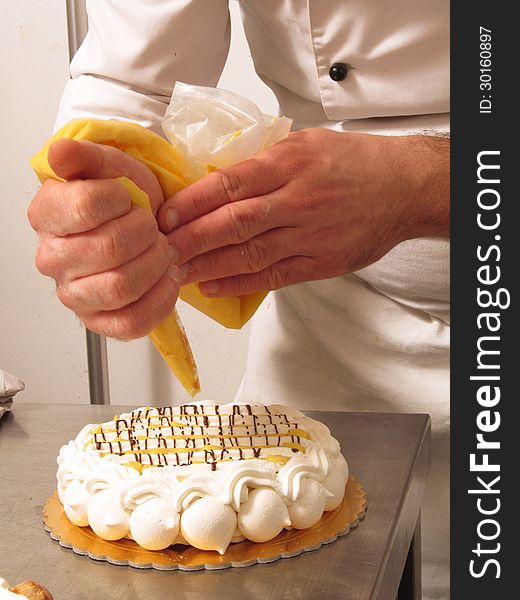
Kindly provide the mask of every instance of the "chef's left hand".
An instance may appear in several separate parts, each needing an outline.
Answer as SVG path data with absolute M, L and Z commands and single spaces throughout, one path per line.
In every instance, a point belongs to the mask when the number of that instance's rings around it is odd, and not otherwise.
M 175 249 L 178 263 L 186 274 L 183 283 L 199 282 L 202 293 L 211 296 L 240 295 L 251 292 L 277 289 L 295 283 L 338 276 L 361 269 L 373 263 L 402 241 L 423 236 L 449 236 L 449 139 L 422 136 L 383 136 L 354 133 L 342 133 L 316 128 L 297 132 L 253 158 L 226 169 L 212 173 L 168 199 L 161 207 L 158 214 L 159 226 Z

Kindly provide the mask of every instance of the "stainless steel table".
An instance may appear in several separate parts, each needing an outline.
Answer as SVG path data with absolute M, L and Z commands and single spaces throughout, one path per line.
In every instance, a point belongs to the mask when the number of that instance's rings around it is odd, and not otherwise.
M 56 457 L 60 446 L 74 437 L 84 424 L 109 420 L 117 412 L 122 412 L 132 407 L 76 405 L 15 404 L 13 412 L 0 419 L 0 575 L 13 583 L 32 578 L 48 587 L 56 600 L 116 600 L 180 598 L 199 599 L 316 599 L 342 598 L 350 600 L 420 599 L 419 572 L 420 557 L 416 529 L 429 466 L 430 438 L 429 416 L 423 415 L 352 413 L 308 413 L 327 424 L 340 443 L 353 473 L 368 493 L 368 511 L 364 521 L 346 536 L 314 552 L 268 564 L 217 571 L 169 572 L 136 569 L 97 562 L 61 547 L 44 530 L 41 516 L 44 503 L 55 487 Z

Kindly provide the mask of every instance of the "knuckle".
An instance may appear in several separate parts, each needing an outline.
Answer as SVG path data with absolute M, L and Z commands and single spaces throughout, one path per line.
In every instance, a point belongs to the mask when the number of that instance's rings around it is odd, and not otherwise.
M 92 332 L 97 334 L 115 338 L 116 328 L 115 324 L 117 320 L 112 316 L 101 311 L 99 312 L 93 312 L 82 314 L 76 313 L 86 328 Z
M 219 274 L 222 270 L 224 261 L 223 258 L 224 258 L 218 250 L 205 253 L 203 257 L 197 257 L 190 262 L 190 273 L 192 274 L 197 271 L 201 271 L 206 274 Z
M 144 234 L 146 235 L 147 239 L 153 240 L 158 235 L 159 231 L 159 226 L 156 218 L 149 212 L 139 207 L 139 215 L 142 221 L 143 226 L 144 230 Z
M 53 255 L 48 249 L 48 244 L 43 242 L 38 245 L 36 250 L 35 259 L 35 264 L 37 269 L 42 275 L 49 276 L 54 276 L 56 269 L 52 259 Z
M 194 215 L 199 216 L 207 212 L 212 203 L 211 199 L 205 190 L 197 189 L 199 188 L 193 189 L 189 186 L 184 194 L 185 205 L 190 207 L 190 215 Z M 174 206 L 175 210 L 178 207 Z M 180 204 L 179 207 L 183 205 Z
M 299 178 L 306 168 L 307 164 L 306 158 L 301 151 L 300 151 L 289 154 L 287 153 L 283 156 L 282 161 L 283 169 L 286 175 L 288 180 L 295 178 Z
M 315 132 L 310 129 L 302 130 L 293 134 L 287 139 L 287 143 L 291 151 L 284 153 L 282 163 L 285 171 L 292 176 L 298 176 L 313 167 L 313 163 L 316 159 L 316 154 L 311 154 L 308 149 L 315 149 L 321 146 L 320 140 L 316 138 Z
M 101 311 L 90 315 L 82 315 L 81 319 L 84 325 L 91 331 L 95 333 L 119 340 L 124 341 L 135 339 L 139 336 L 135 333 L 132 322 L 126 313 L 122 313 L 122 311 L 117 311 L 113 314 Z
M 56 291 L 59 300 L 64 306 L 72 310 L 76 309 L 78 306 L 78 298 L 77 289 L 70 285 L 64 284 L 59 284 Z
M 133 225 L 136 229 L 138 228 L 141 236 L 146 236 L 151 237 L 156 235 L 159 230 L 159 227 L 156 218 L 147 210 L 139 206 L 131 206 L 130 213 Z
M 114 222 L 114 226 L 101 237 L 100 247 L 99 251 L 104 261 L 111 266 L 116 266 L 121 263 L 128 252 L 128 246 L 126 238 L 122 233 L 116 221 Z
M 156 294 L 152 297 L 135 302 L 111 313 L 98 313 L 98 319 L 92 324 L 99 331 L 116 339 L 125 341 L 140 338 L 146 335 L 169 315 L 174 306 L 177 295 L 177 290 L 173 281 L 166 276 L 165 280 L 171 284 L 171 293 Z M 162 292 L 166 289 L 163 285 Z
M 123 340 L 130 340 L 142 337 L 148 333 L 147 322 L 146 316 L 132 307 L 127 307 L 119 316 L 115 318 L 113 323 L 114 332 L 113 337 Z
M 253 158 L 254 162 L 254 172 L 262 174 L 262 177 L 273 182 L 273 190 L 287 183 L 289 173 L 287 167 L 287 156 L 291 158 L 291 154 L 286 152 L 286 148 L 282 145 L 286 140 L 272 146 L 262 154 Z
M 320 139 L 321 133 L 319 129 L 320 128 L 314 128 L 310 127 L 312 128 L 305 128 L 301 130 L 300 131 L 301 136 L 303 141 L 308 142 L 313 141 L 317 141 Z
M 67 238 L 53 237 L 40 238 L 40 242 L 37 247 L 35 255 L 35 264 L 38 270 L 41 274 L 55 278 L 59 278 L 63 276 L 71 265 L 71 259 L 69 256 L 69 244 Z
M 117 319 L 113 318 L 110 324 L 109 333 L 110 337 L 114 338 L 121 341 L 127 341 L 135 339 L 139 337 L 133 330 L 133 325 L 127 317 L 121 317 Z
M 289 139 L 294 143 L 306 145 L 312 144 L 315 145 L 320 143 L 322 134 L 320 128 L 304 128 L 295 133 L 291 135 Z
M 190 238 L 191 236 L 190 244 L 194 249 L 196 254 L 206 251 L 209 246 L 209 242 L 208 237 L 206 230 L 202 227 L 194 227 L 190 230 Z
M 232 237 L 239 242 L 245 242 L 249 240 L 254 236 L 258 229 L 259 221 L 259 216 L 256 211 L 234 204 L 228 204 L 227 209 L 230 223 L 233 230 Z
M 309 164 L 305 157 L 298 155 L 290 158 L 287 162 L 286 168 L 291 178 L 301 179 L 303 174 L 307 173 L 309 169 Z
M 160 233 L 156 235 L 155 245 L 159 253 L 159 259 L 166 259 L 167 262 L 169 262 L 169 243 L 167 238 L 164 234 Z
M 269 290 L 276 290 L 281 288 L 285 286 L 285 274 L 279 266 L 274 266 L 269 268 L 264 271 L 264 279 Z
M 323 191 L 315 189 L 310 186 L 303 186 L 299 191 L 299 196 L 297 202 L 298 211 L 301 213 L 311 214 L 315 214 L 315 209 L 319 207 L 323 199 Z
M 231 290 L 230 295 L 237 296 L 245 296 L 249 291 L 249 279 L 245 277 L 234 277 L 232 281 Z
M 56 185 L 56 182 L 50 185 L 50 179 L 41 186 L 34 196 L 27 210 L 27 218 L 32 228 L 37 232 L 41 232 L 49 229 L 49 212 L 52 212 L 53 205 L 56 200 L 56 191 L 60 189 L 60 184 Z
M 167 285 L 161 285 L 163 293 L 155 295 L 150 302 L 147 323 L 147 328 L 143 335 L 149 332 L 154 327 L 166 319 L 174 308 L 178 294 L 178 286 L 172 279 L 166 276 L 163 280 Z
M 233 202 L 241 198 L 241 193 L 243 187 L 239 177 L 232 172 L 226 171 L 225 170 L 216 172 L 215 175 L 219 178 L 219 182 L 223 191 L 224 195 L 228 202 Z
M 266 243 L 257 238 L 253 238 L 242 245 L 242 254 L 247 268 L 249 272 L 257 272 L 263 269 L 267 265 L 269 264 L 270 254 L 270 250 Z
M 247 294 L 251 292 L 251 282 L 250 277 L 246 276 L 243 276 L 234 278 L 232 290 L 232 295 L 237 296 L 242 296 Z
M 123 307 L 129 304 L 133 300 L 132 295 L 132 287 L 133 287 L 129 278 L 124 272 L 118 271 L 106 273 L 106 287 L 105 298 L 106 308 L 114 309 Z
M 35 196 L 29 206 L 27 210 L 27 216 L 29 223 L 33 229 L 33 230 L 38 231 L 40 224 L 38 204 L 39 204 L 39 199 L 38 197 L 41 192 L 40 190 Z
M 91 182 L 79 180 L 69 183 L 71 194 L 74 200 L 72 215 L 72 225 L 75 231 L 87 231 L 96 227 L 104 221 L 104 212 L 102 203 L 92 187 Z
M 86 328 L 92 332 L 102 335 L 106 335 L 107 332 L 103 329 L 99 327 L 96 321 L 96 315 L 88 316 L 90 315 L 80 316 L 81 321 L 85 328 Z
M 167 245 L 165 247 L 162 241 L 157 241 L 154 245 L 154 247 L 149 259 L 149 265 L 147 269 L 147 280 L 150 284 L 150 287 L 158 282 L 163 275 L 167 272 L 168 268 L 172 262 Z M 139 283 L 138 277 L 134 276 L 131 283 L 133 287 Z

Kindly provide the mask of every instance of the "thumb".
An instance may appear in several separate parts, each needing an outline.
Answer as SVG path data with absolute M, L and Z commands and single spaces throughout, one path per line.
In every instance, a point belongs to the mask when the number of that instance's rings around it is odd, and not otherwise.
M 124 152 L 114 147 L 83 140 L 60 139 L 55 141 L 49 148 L 48 161 L 50 166 L 57 176 L 68 181 L 76 179 L 110 179 L 125 176 L 130 179 L 149 196 L 154 215 L 164 200 L 162 189 L 156 177 L 148 167 Z

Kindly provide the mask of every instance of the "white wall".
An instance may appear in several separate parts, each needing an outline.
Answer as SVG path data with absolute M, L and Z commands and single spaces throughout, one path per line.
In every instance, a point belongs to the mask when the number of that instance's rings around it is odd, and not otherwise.
M 37 187 L 37 181 L 28 164 L 29 159 L 45 141 L 52 130 L 57 103 L 67 77 L 68 68 L 65 3 L 59 0 L 39 3 L 32 0 L 2 3 L 2 16 L 0 20 L 1 68 L 2 93 L 0 100 L 0 367 L 26 380 L 27 391 L 19 396 L 20 401 L 87 401 L 87 386 L 84 334 L 75 317 L 62 309 L 55 298 L 53 283 L 37 274 L 33 261 L 36 239 L 27 222 L 26 209 Z
M 17 396 L 16 402 L 89 402 L 84 330 L 75 316 L 60 305 L 55 295 L 53 282 L 40 276 L 32 264 L 37 239 L 27 223 L 26 209 L 37 187 L 36 179 L 28 165 L 28 160 L 41 146 L 51 133 L 58 100 L 68 75 L 68 50 L 65 2 L 58 0 L 39 2 L 32 0 L 16 0 L 2 5 L 3 13 L 0 23 L 0 47 L 2 51 L 2 94 L 0 98 L 0 367 L 22 378 L 26 384 L 26 391 Z M 160 404 L 177 403 L 189 399 L 147 339 L 126 343 L 110 341 L 108 345 L 111 404 Z M 245 360 L 248 326 L 239 332 L 226 330 L 188 306 L 182 305 L 179 309 L 197 361 L 202 384 L 201 397 L 223 401 L 231 399 L 239 383 Z M 273 95 L 254 74 L 238 14 L 238 3 L 234 0 L 230 4 L 232 19 L 232 49 L 220 85 L 254 99 L 265 112 L 276 113 L 277 107 Z

